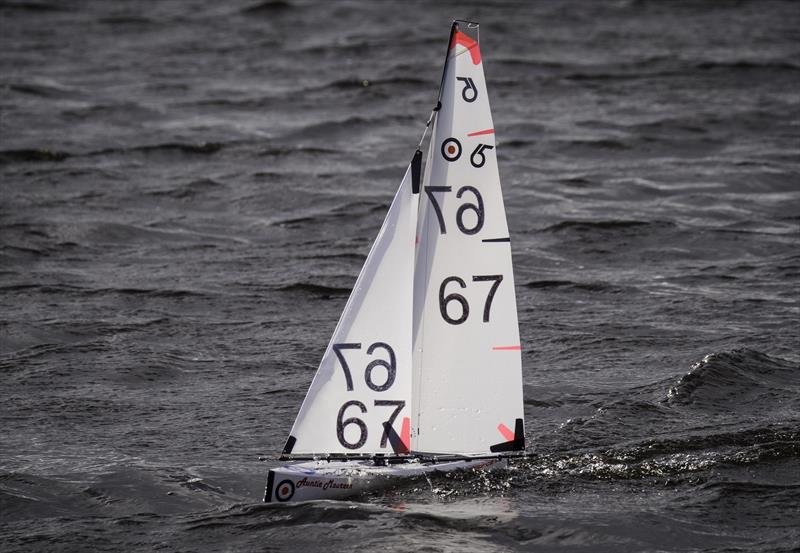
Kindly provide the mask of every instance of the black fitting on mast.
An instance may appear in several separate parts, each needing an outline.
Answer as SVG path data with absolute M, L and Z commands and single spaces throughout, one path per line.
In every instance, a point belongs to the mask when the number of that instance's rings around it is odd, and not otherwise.
M 448 60 L 453 39 L 459 28 L 459 23 L 464 23 L 470 26 L 478 26 L 477 22 L 456 19 L 452 21 L 451 30 L 448 40 L 444 65 L 438 93 L 436 106 L 432 110 L 431 114 L 426 124 L 425 130 L 418 144 L 411 163 L 412 179 L 412 192 L 417 195 L 420 190 L 420 183 L 422 156 L 421 147 L 428 129 L 439 111 L 442 109 L 442 96 L 447 67 Z
M 415 152 L 411 164 L 412 188 L 412 194 L 418 194 L 420 190 L 421 169 L 422 161 L 422 151 L 418 148 Z

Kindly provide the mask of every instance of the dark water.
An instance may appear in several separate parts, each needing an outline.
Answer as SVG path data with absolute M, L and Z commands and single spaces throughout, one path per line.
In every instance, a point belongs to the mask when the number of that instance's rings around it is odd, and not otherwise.
M 306 1 L 69 2 L 0 1 L 0 192 L 0 500 L 3 551 L 784 551 L 800 545 L 800 80 L 800 6 L 795 2 L 501 2 L 373 3 Z M 505 471 L 479 477 L 442 477 L 346 502 L 274 507 L 260 504 L 267 466 L 257 458 L 278 453 L 435 98 L 451 18 L 479 19 L 515 259 L 522 336 L 528 441 L 536 456 Z

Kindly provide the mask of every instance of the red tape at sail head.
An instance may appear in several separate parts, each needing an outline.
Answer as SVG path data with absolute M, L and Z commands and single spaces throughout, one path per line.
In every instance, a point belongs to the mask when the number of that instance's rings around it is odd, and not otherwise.
M 453 35 L 450 45 L 450 49 L 452 49 L 458 44 L 460 44 L 469 50 L 472 61 L 475 66 L 481 63 L 481 56 L 479 47 L 477 42 L 461 31 L 456 31 Z

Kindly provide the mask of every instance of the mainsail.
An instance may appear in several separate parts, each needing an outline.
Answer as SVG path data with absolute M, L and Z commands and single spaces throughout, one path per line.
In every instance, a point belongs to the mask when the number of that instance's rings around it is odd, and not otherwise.
M 370 251 L 300 410 L 284 449 L 284 454 L 325 454 L 334 453 L 363 454 L 408 452 L 410 426 L 412 362 L 412 295 L 415 233 L 418 195 L 412 193 L 412 171 L 409 167 L 385 218 L 383 225 Z
M 521 356 L 510 243 L 496 158 L 495 136 L 475 24 L 470 24 L 464 29 L 454 23 L 440 94 L 440 108 L 436 115 L 421 193 L 414 289 L 414 374 L 412 438 L 411 448 L 414 452 L 448 454 L 487 454 L 524 449 Z

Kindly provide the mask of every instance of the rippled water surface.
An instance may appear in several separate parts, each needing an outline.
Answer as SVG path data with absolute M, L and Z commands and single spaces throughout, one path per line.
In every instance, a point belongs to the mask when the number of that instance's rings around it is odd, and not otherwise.
M 4 0 L 0 2 L 0 503 L 3 551 L 511 551 L 786 551 L 800 544 L 800 230 L 800 9 L 796 2 L 335 2 L 282 0 L 128 2 Z M 527 438 L 534 456 L 501 472 L 423 480 L 351 501 L 278 506 L 260 504 L 267 467 L 258 457 L 279 453 L 313 373 L 436 97 L 449 23 L 454 16 L 479 20 L 515 263 L 523 352 Z

